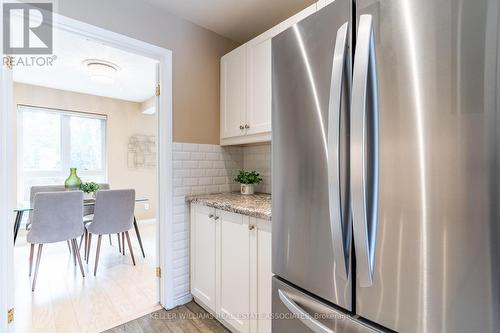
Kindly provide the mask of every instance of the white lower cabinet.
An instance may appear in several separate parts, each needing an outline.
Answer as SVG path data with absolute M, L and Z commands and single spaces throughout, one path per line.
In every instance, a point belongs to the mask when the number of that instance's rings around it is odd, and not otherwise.
M 204 206 L 197 206 L 191 212 L 191 293 L 210 308 L 215 308 L 216 304 L 216 221 L 209 216 L 215 216 L 215 209 Z
M 196 300 L 208 310 L 218 315 L 221 321 L 233 331 L 245 333 L 262 333 L 271 332 L 271 322 L 269 318 L 271 311 L 271 299 L 272 295 L 271 284 L 272 279 L 271 266 L 271 222 L 229 212 L 214 209 L 199 205 L 191 205 L 191 291 Z
M 246 333 L 250 333 L 250 326 L 248 318 L 243 317 L 250 313 L 250 253 L 249 249 L 250 241 L 250 231 L 248 225 L 248 217 L 230 212 L 221 211 L 217 211 L 218 221 L 218 244 L 220 248 L 217 257 L 218 261 L 216 265 L 218 276 L 216 275 L 218 283 L 217 293 L 218 297 L 217 308 L 217 313 L 230 324 L 240 332 Z

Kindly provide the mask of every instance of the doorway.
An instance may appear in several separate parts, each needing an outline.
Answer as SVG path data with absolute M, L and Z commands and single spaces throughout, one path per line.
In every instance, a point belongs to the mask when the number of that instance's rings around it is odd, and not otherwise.
M 171 51 L 142 42 L 55 14 L 54 28 L 94 43 L 151 59 L 156 62 L 155 79 L 159 84 L 159 89 L 152 87 L 154 96 L 151 107 L 156 110 L 155 140 L 156 154 L 156 187 L 154 191 L 157 204 L 154 215 L 154 223 L 148 220 L 141 235 L 146 243 L 154 245 L 145 251 L 146 258 L 156 257 L 153 264 L 144 268 L 144 274 L 156 275 L 155 292 L 156 301 L 164 307 L 168 308 L 172 302 L 168 290 L 172 282 L 167 272 L 169 249 L 171 242 L 168 238 L 171 221 L 170 209 L 172 205 L 171 172 L 172 130 Z M 18 151 L 18 144 L 15 143 L 18 113 L 43 112 L 69 118 L 63 121 L 71 122 L 71 117 L 84 116 L 78 111 L 86 111 L 81 109 L 45 107 L 45 110 L 27 110 L 33 107 L 40 109 L 40 105 L 21 105 L 21 111 L 16 104 L 17 113 L 8 112 L 15 103 L 13 99 L 14 93 L 13 73 L 14 69 L 4 66 L 1 71 L 0 82 L 2 101 L 0 144 L 2 148 L 0 166 L 0 183 L 4 189 L 17 188 L 19 170 L 12 162 Z M 0 196 L 0 213 L 3 220 L 8 222 L 1 225 L 0 252 L 0 262 L 3 267 L 10 268 L 27 263 L 22 257 L 18 258 L 14 256 L 12 233 L 14 220 L 13 210 L 17 207 L 17 197 L 8 191 L 1 191 Z M 23 316 L 14 306 L 16 297 L 14 292 L 15 288 L 14 273 L 12 269 L 2 269 L 0 274 L 1 310 L 9 311 L 14 308 L 14 321 L 9 324 L 9 318 L 0 318 L 0 331 L 13 332 L 17 319 Z M 75 276 L 63 276 L 72 284 L 64 290 L 74 290 L 75 284 L 84 281 L 76 273 Z M 65 256 L 63 268 L 70 263 L 65 243 L 63 247 L 58 249 L 54 248 L 58 255 Z M 104 252 L 116 250 L 118 243 L 116 237 Z M 137 260 L 143 256 L 137 242 L 134 250 Z M 49 292 L 54 295 L 54 291 L 43 290 L 43 286 L 39 284 L 35 293 Z M 48 280 L 48 285 L 53 288 L 58 286 L 57 280 Z M 106 266 L 103 262 L 101 273 L 108 265 L 113 266 L 115 262 L 111 259 Z M 138 141 L 144 139 L 139 132 L 133 140 Z M 41 262 L 40 278 L 42 277 L 43 261 Z M 108 181 L 109 167 L 104 179 Z M 91 270 L 85 275 L 93 277 Z M 111 252 L 109 257 L 113 259 L 115 253 Z M 138 160 L 131 157 L 132 164 Z M 103 242 L 102 249 L 104 250 L 107 244 Z M 67 309 L 62 302 L 61 309 Z M 108 132 L 104 137 L 109 140 Z M 117 260 L 125 260 L 119 256 Z M 92 282 L 85 281 L 88 286 Z M 145 313 L 137 313 L 138 317 Z M 109 160 L 102 163 L 109 164 Z M 109 325 L 120 324 L 116 322 Z M 135 238 L 131 241 L 136 242 Z

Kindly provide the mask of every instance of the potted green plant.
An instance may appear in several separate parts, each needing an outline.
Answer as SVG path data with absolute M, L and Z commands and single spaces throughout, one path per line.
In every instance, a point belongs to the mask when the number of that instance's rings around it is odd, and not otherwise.
M 100 185 L 94 182 L 85 182 L 80 185 L 80 190 L 82 190 L 86 195 L 86 199 L 95 199 L 95 193 L 100 189 Z
M 235 181 L 241 184 L 241 194 L 247 195 L 254 194 L 255 190 L 253 185 L 258 184 L 263 180 L 260 176 L 256 171 L 250 171 L 240 170 L 239 173 L 234 180 Z

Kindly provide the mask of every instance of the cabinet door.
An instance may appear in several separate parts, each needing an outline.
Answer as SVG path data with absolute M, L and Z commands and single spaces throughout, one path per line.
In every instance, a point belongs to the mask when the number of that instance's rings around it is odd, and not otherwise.
M 247 134 L 257 134 L 271 132 L 272 92 L 271 63 L 272 63 L 271 52 L 271 38 L 278 32 L 278 26 L 255 38 L 247 43 L 247 123 Z
M 259 320 L 257 320 L 257 333 L 271 333 L 271 329 L 272 323 L 268 316 L 272 313 L 272 275 L 271 260 L 272 256 L 271 247 L 271 241 L 272 237 L 271 232 L 271 221 L 257 220 L 257 312 Z
M 217 210 L 219 234 L 218 266 L 218 314 L 222 316 L 231 325 L 240 332 L 245 333 L 249 333 L 249 320 L 241 317 L 250 313 L 250 255 L 249 250 L 250 240 L 250 233 L 247 216 Z
M 227 54 L 221 58 L 221 100 L 220 127 L 221 139 L 226 138 L 244 135 L 246 130 L 244 126 L 246 122 L 246 57 L 246 45 L 243 45 Z
M 287 29 L 308 16 L 315 12 L 316 12 L 317 4 L 315 3 L 308 7 L 284 21 L 279 24 L 279 32 L 281 32 Z
M 215 209 L 204 206 L 192 205 L 191 210 L 191 293 L 200 300 L 207 306 L 215 311 L 216 307 L 216 237 L 216 223 L 214 219 L 209 216 L 215 216 Z

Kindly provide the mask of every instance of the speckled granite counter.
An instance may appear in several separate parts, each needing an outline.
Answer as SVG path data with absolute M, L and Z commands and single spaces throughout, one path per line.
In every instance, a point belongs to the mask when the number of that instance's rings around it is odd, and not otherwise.
M 228 211 L 261 219 L 271 220 L 271 195 L 269 194 L 257 193 L 253 195 L 243 195 L 238 192 L 231 192 L 225 193 L 199 195 L 186 196 L 186 201 L 196 204 L 200 204 L 222 210 Z

